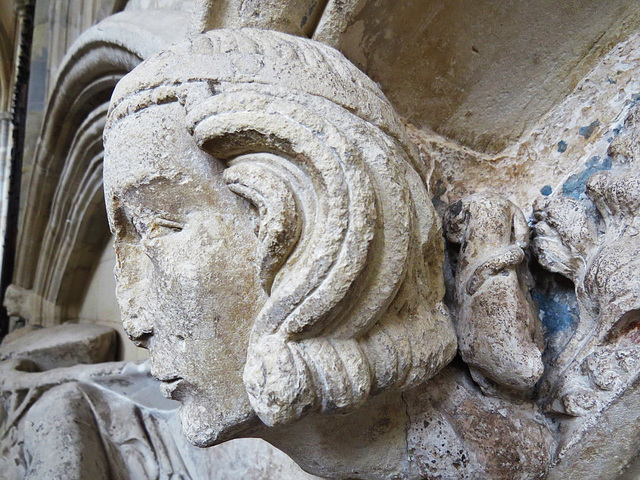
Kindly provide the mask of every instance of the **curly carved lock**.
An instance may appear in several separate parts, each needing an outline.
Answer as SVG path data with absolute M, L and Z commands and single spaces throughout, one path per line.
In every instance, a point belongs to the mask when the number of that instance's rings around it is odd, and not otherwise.
M 229 165 L 224 177 L 230 189 L 255 205 L 261 217 L 258 234 L 260 278 L 269 298 L 255 320 L 243 378 L 253 408 L 268 426 L 290 422 L 310 411 L 346 412 L 364 402 L 369 395 L 392 388 L 402 389 L 426 380 L 452 359 L 456 348 L 455 334 L 443 302 L 441 259 L 429 257 L 442 249 L 440 227 L 426 190 L 414 168 L 417 157 L 397 116 L 376 85 L 336 51 L 325 45 L 275 32 L 248 30 L 216 30 L 171 48 L 148 61 L 118 85 L 112 103 L 110 122 L 152 105 L 178 101 L 185 107 L 188 130 L 201 148 Z

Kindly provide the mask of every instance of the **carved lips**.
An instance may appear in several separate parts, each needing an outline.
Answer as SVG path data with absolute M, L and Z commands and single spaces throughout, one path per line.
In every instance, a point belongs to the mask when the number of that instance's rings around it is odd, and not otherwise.
M 185 381 L 181 378 L 177 378 L 168 380 L 159 380 L 163 383 L 160 386 L 160 390 L 163 396 L 168 399 L 173 400 L 179 400 L 175 394 L 178 389 L 182 386 L 185 385 Z

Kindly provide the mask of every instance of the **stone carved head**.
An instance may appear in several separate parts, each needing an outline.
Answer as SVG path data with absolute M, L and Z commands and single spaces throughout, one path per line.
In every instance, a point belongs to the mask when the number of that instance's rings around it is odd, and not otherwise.
M 129 337 L 150 349 L 153 374 L 165 382 L 165 394 L 181 401 L 183 426 L 191 441 L 206 446 L 239 434 L 238 426 L 255 412 L 267 426 L 287 424 L 312 411 L 337 414 L 353 410 L 371 395 L 390 389 L 403 389 L 426 380 L 451 360 L 457 347 L 453 327 L 443 303 L 441 227 L 415 166 L 417 157 L 398 118 L 376 85 L 334 49 L 312 41 L 275 32 L 245 29 L 212 31 L 172 47 L 140 65 L 119 83 L 113 96 L 105 136 L 104 184 L 110 223 L 116 238 L 118 296 Z

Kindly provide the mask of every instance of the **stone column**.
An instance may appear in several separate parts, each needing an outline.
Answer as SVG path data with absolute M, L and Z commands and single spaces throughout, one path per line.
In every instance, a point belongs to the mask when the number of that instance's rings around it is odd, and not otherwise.
M 8 196 L 11 162 L 12 138 L 12 131 L 11 112 L 4 111 L 0 113 L 0 238 L 4 239 L 5 235 L 8 200 Z M 0 246 L 0 262 L 2 258 L 2 253 L 4 250 L 4 240 Z M 0 263 L 0 269 L 2 264 Z
M 28 90 L 29 68 L 33 30 L 34 0 L 20 0 L 15 3 L 18 32 L 16 36 L 15 65 L 11 113 L 3 113 L 0 130 L 0 233 L 2 234 L 0 292 L 4 304 L 4 296 L 13 276 L 15 246 L 17 230 L 24 135 Z M 5 309 L 0 307 L 0 338 L 10 330 L 10 320 Z

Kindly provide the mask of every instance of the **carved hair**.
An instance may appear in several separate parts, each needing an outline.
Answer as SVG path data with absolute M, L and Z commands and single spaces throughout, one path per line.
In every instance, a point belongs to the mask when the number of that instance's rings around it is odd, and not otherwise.
M 188 130 L 201 148 L 228 164 L 224 177 L 230 189 L 254 204 L 261 214 L 258 255 L 262 284 L 270 296 L 254 323 L 243 379 L 251 402 L 259 417 L 270 426 L 296 420 L 309 411 L 346 412 L 365 401 L 369 395 L 391 388 L 405 388 L 426 380 L 452 359 L 456 348 L 454 331 L 443 303 L 441 228 L 422 182 L 414 167 L 417 156 L 392 108 L 375 84 L 331 47 L 273 31 L 248 30 L 215 30 L 173 47 L 138 66 L 135 77 L 125 77 L 113 95 L 109 124 L 128 114 L 155 104 L 178 101 L 185 107 Z

